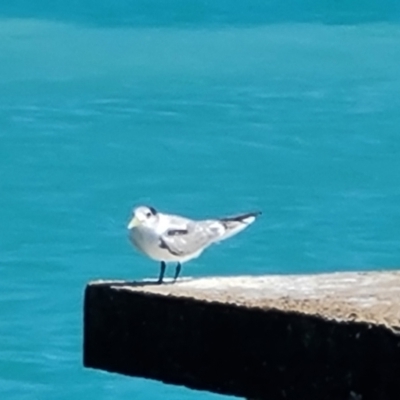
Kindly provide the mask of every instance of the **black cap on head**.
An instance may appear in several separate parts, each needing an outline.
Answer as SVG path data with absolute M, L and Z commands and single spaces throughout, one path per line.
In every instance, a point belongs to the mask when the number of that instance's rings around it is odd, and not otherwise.
M 155 215 L 157 214 L 157 210 L 153 207 L 150 206 L 148 207 L 152 214 Z

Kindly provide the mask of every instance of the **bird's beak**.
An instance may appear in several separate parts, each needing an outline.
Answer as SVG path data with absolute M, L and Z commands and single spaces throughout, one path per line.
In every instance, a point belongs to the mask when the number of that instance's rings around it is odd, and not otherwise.
M 129 223 L 127 228 L 130 229 L 137 227 L 140 223 L 140 221 L 135 217 L 137 216 L 133 217 Z

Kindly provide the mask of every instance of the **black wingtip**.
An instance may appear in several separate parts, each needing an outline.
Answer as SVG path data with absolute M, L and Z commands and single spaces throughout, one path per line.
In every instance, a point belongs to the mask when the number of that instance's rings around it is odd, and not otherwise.
M 244 222 L 242 221 L 250 217 L 257 217 L 263 213 L 260 211 L 256 211 L 254 212 L 250 212 L 243 214 L 238 215 L 230 217 L 221 218 L 220 220 L 223 221 L 231 221 Z
M 262 215 L 263 212 L 259 210 L 258 211 L 250 212 L 249 215 L 252 215 L 257 216 Z
M 249 217 L 252 216 L 257 217 L 261 215 L 262 215 L 262 211 L 253 211 L 255 212 L 250 212 L 246 215 Z
M 256 217 L 260 215 L 262 215 L 262 211 L 258 210 L 259 211 L 250 212 L 246 214 L 243 215 L 247 217 L 253 216 Z

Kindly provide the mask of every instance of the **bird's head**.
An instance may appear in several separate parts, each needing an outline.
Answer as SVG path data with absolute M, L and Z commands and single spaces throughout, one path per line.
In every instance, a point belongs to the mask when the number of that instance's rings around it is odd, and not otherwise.
M 157 217 L 157 212 L 153 207 L 145 206 L 139 206 L 133 210 L 131 219 L 127 227 L 129 230 L 137 227 L 142 225 L 146 226 L 150 226 L 157 220 L 158 216 Z

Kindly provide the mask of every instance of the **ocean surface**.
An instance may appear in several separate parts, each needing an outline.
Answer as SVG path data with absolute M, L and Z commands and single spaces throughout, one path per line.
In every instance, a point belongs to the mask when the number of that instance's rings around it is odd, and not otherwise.
M 126 225 L 133 206 L 147 203 L 161 210 L 203 218 L 261 209 L 264 215 L 245 232 L 212 249 L 183 268 L 183 276 L 286 274 L 348 270 L 392 269 L 400 266 L 400 2 L 392 0 L 340 3 L 307 0 L 302 2 L 218 0 L 214 1 L 49 1 L 14 0 L 0 2 L 0 399 L 87 399 L 212 400 L 226 397 L 82 368 L 82 305 L 84 285 L 92 279 L 132 279 L 157 278 L 159 266 L 134 252 L 127 239 Z

